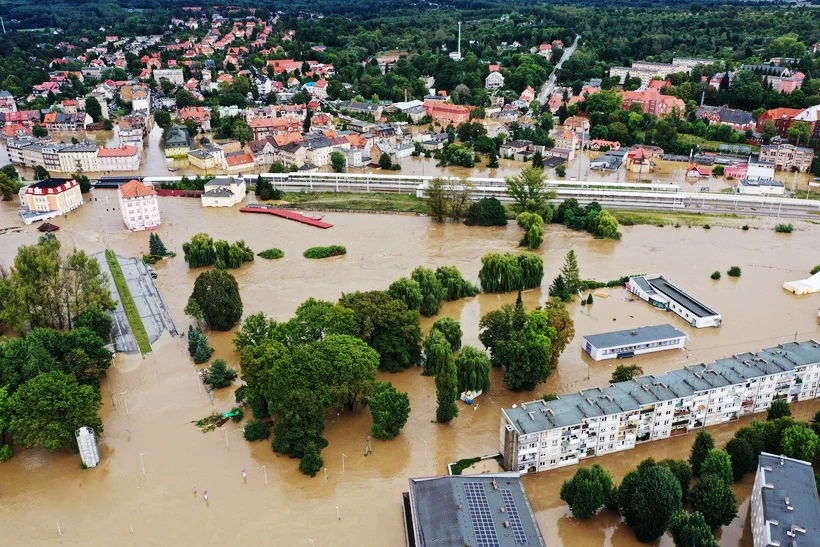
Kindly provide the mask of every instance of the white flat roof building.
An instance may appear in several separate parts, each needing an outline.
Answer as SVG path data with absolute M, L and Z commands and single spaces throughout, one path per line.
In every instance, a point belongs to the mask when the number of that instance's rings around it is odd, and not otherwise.
M 586 458 L 634 448 L 637 444 L 681 435 L 700 428 L 736 420 L 742 416 L 765 411 L 775 399 L 793 402 L 816 399 L 820 394 L 820 342 L 809 340 L 783 344 L 754 353 L 739 354 L 707 364 L 696 364 L 657 375 L 644 376 L 605 387 L 592 388 L 565 395 L 551 401 L 537 400 L 502 409 L 500 420 L 500 446 L 504 470 L 532 473 L 575 464 Z
M 583 349 L 596 361 L 615 358 L 622 358 L 631 357 L 635 355 L 673 349 L 683 349 L 687 335 L 668 324 L 650 326 L 592 335 L 583 336 Z
M 697 328 L 714 327 L 720 327 L 722 316 L 671 283 L 661 273 L 630 278 L 627 285 L 629 291 L 659 309 L 672 311 L 684 319 L 692 326 Z

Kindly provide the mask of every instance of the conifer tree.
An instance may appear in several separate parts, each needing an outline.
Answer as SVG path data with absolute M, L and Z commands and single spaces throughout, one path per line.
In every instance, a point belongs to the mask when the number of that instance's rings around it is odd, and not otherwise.
M 571 295 L 575 294 L 580 288 L 581 284 L 580 273 L 576 256 L 574 250 L 570 250 L 566 255 L 564 265 L 561 267 L 560 272 L 566 286 L 567 292 Z
M 435 380 L 437 395 L 437 403 L 436 418 L 438 422 L 449 422 L 458 415 L 458 409 L 456 404 L 458 383 L 456 366 L 452 354 L 449 353 L 437 374 Z

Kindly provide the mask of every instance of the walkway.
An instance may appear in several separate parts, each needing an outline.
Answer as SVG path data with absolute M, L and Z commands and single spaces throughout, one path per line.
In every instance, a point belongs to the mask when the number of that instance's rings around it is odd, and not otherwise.
M 325 229 L 332 227 L 334 225 L 319 220 L 308 217 L 302 214 L 275 208 L 272 206 L 257 204 L 252 204 L 248 206 L 240 208 L 240 212 L 270 214 L 309 225 Z

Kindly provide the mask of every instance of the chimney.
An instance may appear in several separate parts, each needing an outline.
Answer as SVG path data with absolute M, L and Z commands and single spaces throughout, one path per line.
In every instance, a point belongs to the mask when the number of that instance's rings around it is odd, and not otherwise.
M 458 56 L 460 60 L 461 58 L 461 28 L 462 22 L 459 21 L 458 24 Z

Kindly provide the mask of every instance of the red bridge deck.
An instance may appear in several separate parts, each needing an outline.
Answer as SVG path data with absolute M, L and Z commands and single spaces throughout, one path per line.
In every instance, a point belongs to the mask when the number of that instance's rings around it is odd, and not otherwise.
M 252 205 L 240 208 L 240 212 L 269 214 L 296 221 L 298 222 L 325 229 L 332 227 L 333 225 L 322 221 L 313 219 L 298 213 L 270 207 L 262 205 Z

